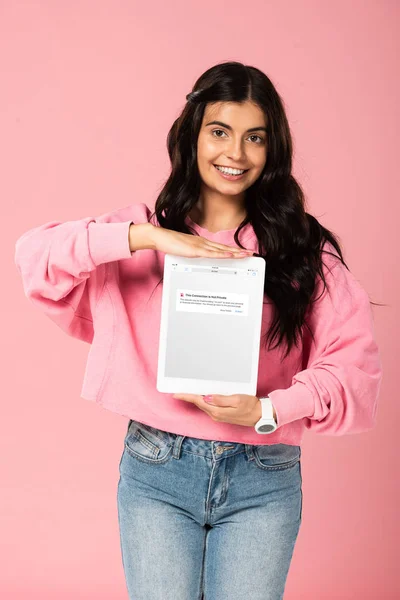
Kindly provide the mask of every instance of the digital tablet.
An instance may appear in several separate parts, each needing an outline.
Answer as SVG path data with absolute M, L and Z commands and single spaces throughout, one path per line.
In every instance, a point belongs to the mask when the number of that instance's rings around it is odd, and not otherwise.
M 265 272 L 265 262 L 262 257 L 228 258 L 189 258 L 165 254 L 157 376 L 157 390 L 161 392 L 229 395 L 237 393 L 255 395 L 257 386 Z

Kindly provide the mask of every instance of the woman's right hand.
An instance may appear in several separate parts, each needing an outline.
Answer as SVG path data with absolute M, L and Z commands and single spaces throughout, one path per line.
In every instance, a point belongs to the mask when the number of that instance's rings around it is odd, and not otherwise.
M 141 231 L 135 228 L 142 227 L 142 225 L 131 225 L 129 231 L 129 239 L 131 251 L 146 248 L 151 248 L 162 252 L 179 256 L 193 258 L 198 257 L 221 258 L 239 258 L 252 256 L 254 252 L 250 250 L 243 250 L 235 246 L 231 246 L 211 241 L 203 237 L 174 231 L 146 223 Z

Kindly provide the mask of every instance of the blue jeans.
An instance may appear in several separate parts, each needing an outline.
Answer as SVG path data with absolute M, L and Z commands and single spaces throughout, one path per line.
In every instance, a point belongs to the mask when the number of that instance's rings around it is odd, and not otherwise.
M 258 445 L 206 440 L 174 434 L 130 419 L 119 467 L 120 477 L 117 490 L 117 499 L 122 561 L 130 600 L 262 600 L 281 600 L 302 518 L 302 482 L 300 462 L 301 446 L 281 444 Z

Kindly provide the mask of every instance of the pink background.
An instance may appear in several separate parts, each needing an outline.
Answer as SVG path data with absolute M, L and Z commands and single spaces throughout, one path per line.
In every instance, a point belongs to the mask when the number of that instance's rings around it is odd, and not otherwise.
M 395 244 L 399 235 L 399 61 L 399 4 L 395 1 L 257 1 L 245 4 L 232 0 L 227 5 L 206 0 L 189 6 L 187 0 L 173 2 L 95 1 L 63 2 L 2 0 L 0 7 L 1 92 L 0 96 L 2 244 L 2 357 L 0 538 L 1 542 L 0 597 L 7 599 L 127 599 L 119 543 L 116 491 L 127 419 L 81 399 L 79 393 L 89 346 L 66 335 L 27 301 L 13 260 L 15 240 L 27 229 L 52 220 L 74 220 L 145 200 L 152 208 L 169 170 L 165 138 L 197 76 L 215 63 L 233 59 L 259 67 L 270 76 L 284 100 L 295 142 L 295 172 L 307 195 L 309 211 L 340 236 L 348 264 L 373 299 L 388 306 L 372 308 L 384 367 L 377 428 L 365 434 L 341 437 L 306 435 L 302 446 L 303 520 L 286 586 L 285 600 L 319 599 L 394 599 L 400 597 L 398 558 L 399 524 L 399 454 L 398 331 L 399 253 Z

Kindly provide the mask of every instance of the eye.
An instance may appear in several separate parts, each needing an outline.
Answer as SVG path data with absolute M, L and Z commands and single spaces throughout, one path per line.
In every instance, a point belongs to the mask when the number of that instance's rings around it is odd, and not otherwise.
M 212 131 L 212 135 L 213 134 L 216 132 L 218 132 L 225 133 L 225 132 L 219 129 L 216 129 Z M 216 137 L 222 137 L 220 136 L 213 136 Z
M 264 143 L 264 139 L 260 136 L 255 134 L 250 135 L 252 136 L 248 136 L 251 138 L 258 138 L 260 141 L 256 143 L 260 144 Z M 217 132 L 219 132 L 224 134 L 226 133 L 222 130 L 218 129 L 211 130 L 213 135 Z M 218 135 L 216 135 L 218 136 L 213 136 L 219 138 L 223 137 Z
M 255 137 L 259 139 L 260 141 L 257 143 L 261 144 L 265 141 L 264 140 L 262 137 L 255 134 L 254 134 L 249 137 Z

